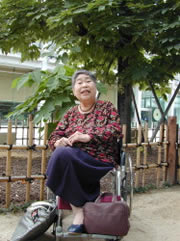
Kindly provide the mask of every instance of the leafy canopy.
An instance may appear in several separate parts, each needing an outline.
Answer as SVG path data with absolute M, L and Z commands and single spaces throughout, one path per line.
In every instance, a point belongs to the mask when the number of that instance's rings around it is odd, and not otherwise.
M 118 82 L 119 86 L 119 90 L 124 88 L 129 84 L 133 85 L 138 83 L 141 88 L 147 88 L 149 81 L 153 82 L 155 89 L 159 89 L 162 96 L 168 90 L 167 86 L 169 82 L 180 69 L 180 59 L 179 55 L 180 49 L 180 4 L 179 0 L 85 0 L 27 0 L 1 0 L 0 5 L 0 47 L 4 53 L 9 53 L 10 51 L 21 52 L 22 56 L 22 60 L 39 58 L 42 48 L 42 44 L 47 44 L 50 51 L 49 55 L 56 53 L 57 61 L 61 61 L 66 64 L 69 63 L 75 67 L 84 66 L 82 67 L 92 70 L 96 70 L 98 77 L 108 83 Z M 56 83 L 55 73 L 53 80 Z M 37 98 L 37 95 L 31 98 Z

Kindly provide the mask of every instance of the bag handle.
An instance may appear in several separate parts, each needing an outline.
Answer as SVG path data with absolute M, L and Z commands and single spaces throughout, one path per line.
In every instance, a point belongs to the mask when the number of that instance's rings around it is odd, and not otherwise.
M 46 201 L 38 201 L 31 204 L 32 207 L 36 207 L 40 205 L 45 206 L 47 206 L 49 209 L 49 207 L 54 208 L 55 207 L 55 203 L 51 203 Z
M 96 203 L 100 203 L 102 198 L 106 196 L 112 196 L 112 202 L 118 201 L 117 195 L 111 193 L 105 192 L 104 192 L 100 194 L 95 201 Z

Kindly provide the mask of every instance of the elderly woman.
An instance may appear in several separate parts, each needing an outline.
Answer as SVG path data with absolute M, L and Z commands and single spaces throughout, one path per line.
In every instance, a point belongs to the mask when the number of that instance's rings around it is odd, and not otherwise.
M 95 200 L 99 194 L 100 190 L 100 179 L 115 166 L 116 161 L 115 158 L 117 150 L 115 145 L 117 138 L 121 137 L 120 119 L 118 114 L 112 103 L 98 100 L 96 100 L 96 95 L 97 91 L 96 86 L 96 77 L 90 72 L 86 70 L 79 70 L 72 76 L 72 86 L 75 97 L 79 100 L 79 104 L 71 108 L 64 116 L 62 120 L 58 123 L 57 127 L 50 137 L 49 142 L 50 148 L 54 151 L 49 161 L 47 171 L 47 185 L 53 192 L 71 205 L 74 216 L 73 224 L 68 229 L 69 233 L 75 234 L 85 232 L 83 222 L 83 206 L 86 202 Z

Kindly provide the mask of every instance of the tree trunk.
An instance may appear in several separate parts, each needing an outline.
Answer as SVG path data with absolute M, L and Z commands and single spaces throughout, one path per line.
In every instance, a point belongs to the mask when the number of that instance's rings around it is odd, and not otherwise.
M 131 140 L 131 99 L 132 101 L 131 94 L 131 85 L 126 85 L 124 88 L 124 93 L 118 93 L 118 109 L 120 116 L 121 124 L 126 124 L 127 126 L 127 142 L 130 142 Z
M 131 112 L 132 94 L 131 90 L 132 86 L 129 84 L 125 84 L 127 85 L 123 85 L 124 89 L 123 94 L 122 92 L 118 92 L 118 110 L 120 115 L 121 123 L 122 124 L 126 124 L 127 126 L 127 142 L 131 142 Z M 121 75 L 121 71 L 128 66 L 128 60 L 127 58 L 124 62 L 121 57 L 120 59 L 119 57 L 118 62 L 118 73 L 119 77 Z M 120 81 L 118 81 L 119 83 L 120 85 Z

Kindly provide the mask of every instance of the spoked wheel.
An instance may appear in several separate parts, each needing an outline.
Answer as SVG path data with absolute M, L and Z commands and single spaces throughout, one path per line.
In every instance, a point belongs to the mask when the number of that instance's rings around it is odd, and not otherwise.
M 125 165 L 121 167 L 125 169 L 121 172 L 124 173 L 122 180 L 121 185 L 122 196 L 127 203 L 129 207 L 130 213 L 130 215 L 132 210 L 133 192 L 133 172 L 132 161 L 131 156 L 127 153 L 125 153 Z

